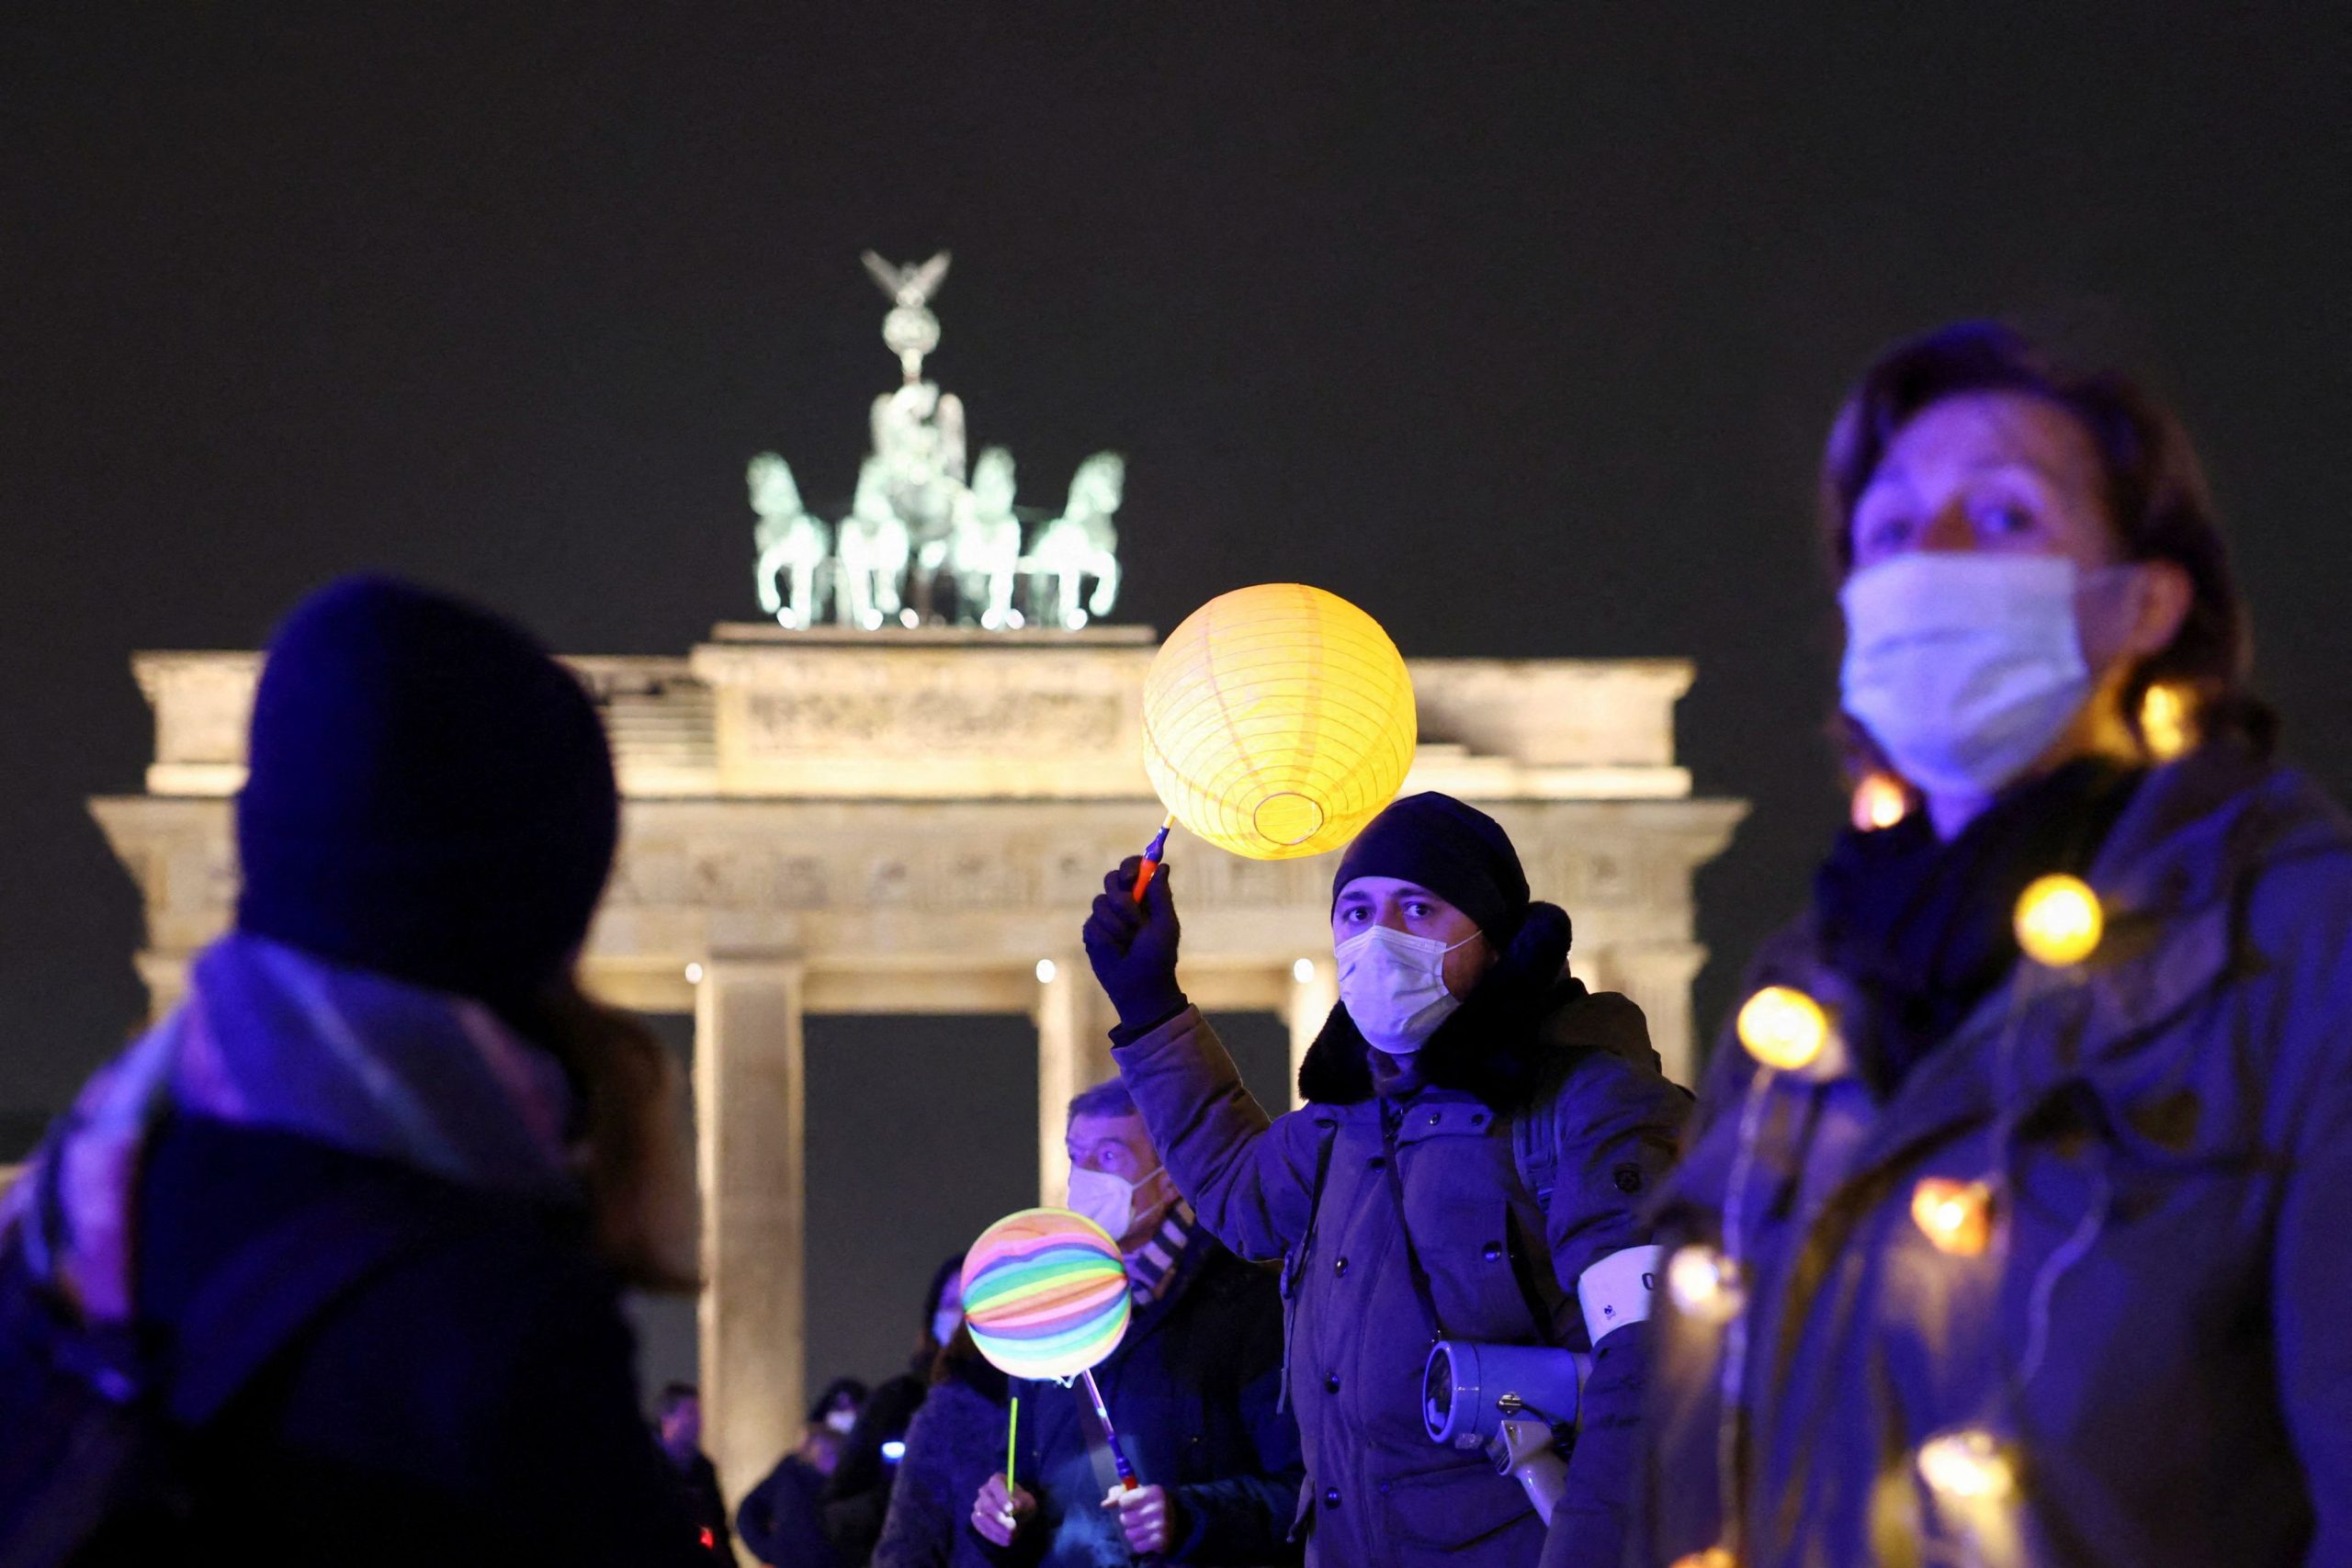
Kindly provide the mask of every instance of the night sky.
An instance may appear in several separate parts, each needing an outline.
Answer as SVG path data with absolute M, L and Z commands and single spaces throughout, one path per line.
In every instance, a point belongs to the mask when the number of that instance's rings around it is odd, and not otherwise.
M 2140 370 L 2185 413 L 2228 515 L 2290 751 L 2340 791 L 2351 781 L 2352 581 L 2352 8 L 2165 6 L 903 6 L 643 8 L 157 4 L 0 30 L 0 1158 L 16 1152 L 137 1018 L 138 903 L 81 802 L 138 789 L 152 738 L 127 662 L 133 649 L 250 648 L 307 587 L 362 565 L 409 572 L 514 610 L 565 651 L 674 654 L 753 606 L 744 459 L 774 446 L 829 513 L 853 484 L 868 400 L 895 381 L 862 249 L 909 260 L 953 248 L 933 376 L 967 400 L 974 442 L 1012 446 L 1028 503 L 1053 504 L 1086 451 L 1128 454 L 1124 618 L 1169 627 L 1207 595 L 1257 580 L 1314 581 L 1370 608 L 1410 655 L 1692 657 L 1679 743 L 1702 790 L 1757 803 L 1732 851 L 1701 879 L 1703 1018 L 1721 1012 L 1740 955 L 1794 906 L 1840 807 L 1821 736 L 1837 638 L 1809 525 L 1817 445 L 1844 381 L 1884 341 L 1958 315 L 2000 314 Z M 989 1024 L 824 1022 L 812 1031 L 812 1223 L 816 1254 L 874 1259 L 817 1286 L 814 1370 L 888 1371 L 930 1260 L 1024 1193 L 1030 1085 L 997 1080 L 1010 1124 L 921 1134 Z M 882 1213 L 923 1214 L 869 1243 Z

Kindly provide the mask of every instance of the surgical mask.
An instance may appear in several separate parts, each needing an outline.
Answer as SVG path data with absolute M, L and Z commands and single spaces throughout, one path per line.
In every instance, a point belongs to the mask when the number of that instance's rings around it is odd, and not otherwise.
M 855 1409 L 848 1407 L 838 1407 L 827 1412 L 823 1424 L 832 1431 L 845 1436 L 854 1428 L 858 1414 Z
M 2071 560 L 2045 556 L 1926 551 L 1905 554 L 1853 573 L 1840 592 L 1849 634 L 1841 671 L 1842 707 L 1864 727 L 1902 777 L 1930 795 L 1991 795 L 2023 773 L 2061 738 L 2094 690 L 2076 620 L 2077 571 Z
M 1141 1186 L 1156 1178 L 1165 1167 L 1156 1168 L 1131 1184 L 1109 1173 L 1075 1166 L 1069 1174 L 1068 1208 L 1098 1224 L 1115 1242 L 1125 1237 L 1135 1220 L 1135 1195 Z
M 1444 960 L 1450 953 L 1478 939 L 1476 933 L 1453 945 L 1377 924 L 1342 942 L 1335 948 L 1340 998 L 1359 1031 L 1372 1045 L 1395 1056 L 1414 1054 L 1461 1004 L 1443 980 Z
M 935 1343 L 944 1347 L 953 1339 L 963 1321 L 961 1308 L 943 1306 L 934 1313 L 932 1322 L 932 1337 Z

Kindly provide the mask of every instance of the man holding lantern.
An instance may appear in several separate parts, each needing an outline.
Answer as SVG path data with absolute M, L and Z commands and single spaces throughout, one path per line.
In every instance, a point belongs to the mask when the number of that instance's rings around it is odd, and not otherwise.
M 1305 1109 L 1272 1119 L 1244 1090 L 1230 1057 L 1176 978 L 1179 924 L 1168 870 L 1135 899 L 1137 861 L 1108 877 L 1083 933 L 1090 962 L 1118 1013 L 1115 1059 L 1170 1174 L 1208 1230 L 1246 1258 L 1284 1259 L 1287 1394 L 1308 1463 L 1297 1524 L 1312 1562 L 1327 1565 L 1616 1564 L 1623 1556 L 1623 1504 L 1644 1389 L 1649 1287 L 1656 1265 L 1640 1210 L 1669 1163 L 1688 1095 L 1661 1077 L 1640 1011 L 1623 996 L 1590 994 L 1566 973 L 1570 922 L 1558 908 L 1532 901 L 1517 853 L 1498 822 L 1455 799 L 1429 793 L 1395 803 L 1366 827 L 1344 857 L 1335 883 L 1331 924 L 1342 999 L 1301 1068 Z M 1548 1512 L 1482 1452 L 1432 1442 L 1423 1414 L 1423 1374 L 1439 1340 L 1591 1352 L 1566 1485 Z

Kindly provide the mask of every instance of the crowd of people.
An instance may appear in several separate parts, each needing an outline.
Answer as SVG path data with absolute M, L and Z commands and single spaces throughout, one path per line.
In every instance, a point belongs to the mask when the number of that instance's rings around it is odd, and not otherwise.
M 695 1288 L 679 1070 L 639 1024 L 583 994 L 573 970 L 617 842 L 617 791 L 598 717 L 576 681 L 509 621 L 380 578 L 338 583 L 298 607 L 272 642 L 252 716 L 235 927 L 193 965 L 185 1002 L 94 1078 L 0 1208 L 0 1562 L 705 1562 L 735 1551 L 783 1568 L 1147 1562 L 1419 1564 L 2307 1563 L 2352 1562 L 2352 823 L 2273 752 L 2276 723 L 2251 686 L 2248 623 L 2193 450 L 2175 420 L 2119 375 L 2072 371 L 2003 328 L 1966 324 L 1895 346 L 1866 370 L 1836 419 L 1823 466 L 1823 536 L 1845 620 L 1836 728 L 1859 808 L 1823 860 L 1803 916 L 1761 950 L 1695 1093 L 1665 1078 L 1638 1007 L 1576 976 L 1571 913 L 1543 899 L 1498 820 L 1440 794 L 1396 801 L 1341 855 L 1330 908 L 1340 1000 L 1301 1066 L 1299 1110 L 1264 1111 L 1181 982 L 1182 866 L 1110 868 L 1082 929 L 1119 1071 L 1069 1105 L 1069 1200 L 1124 1256 L 1132 1317 L 1091 1397 L 1005 1377 L 975 1347 L 950 1258 L 926 1292 L 914 1361 L 879 1387 L 829 1386 L 769 1476 L 720 1481 L 700 1450 L 696 1393 L 673 1385 L 644 1422 L 618 1292 Z M 2043 896 L 2071 909 L 2073 946 L 2045 941 Z

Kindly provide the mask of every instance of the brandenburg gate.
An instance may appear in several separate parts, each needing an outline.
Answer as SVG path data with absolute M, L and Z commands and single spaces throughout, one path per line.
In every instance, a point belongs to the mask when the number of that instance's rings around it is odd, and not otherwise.
M 587 983 L 616 1004 L 693 1015 L 705 1273 L 699 1337 L 709 1445 L 722 1473 L 746 1485 L 797 1440 L 804 1353 L 804 1017 L 810 1013 L 1025 1013 L 1036 1024 L 1039 1194 L 1061 1197 L 1063 1104 L 1109 1070 L 1107 1012 L 1078 946 L 1078 930 L 1105 868 L 1142 847 L 1162 815 L 1140 767 L 1140 693 L 1155 642 L 1146 628 L 1095 626 L 1080 631 L 788 630 L 725 625 L 686 658 L 580 658 L 571 661 L 604 712 L 626 801 L 619 861 L 584 960 Z M 1745 805 L 1695 797 L 1674 757 L 1672 711 L 1693 674 L 1681 661 L 1412 661 L 1424 735 L 1409 789 L 1440 788 L 1491 809 L 1521 846 L 1537 895 L 1564 904 L 1576 919 L 1575 972 L 1640 1002 L 1671 1074 L 1688 1082 L 1692 1066 L 1690 983 L 1704 954 L 1693 940 L 1692 873 L 1725 845 Z M 144 794 L 96 799 L 93 810 L 144 899 L 147 942 L 136 963 L 158 1014 L 179 997 L 191 956 L 229 923 L 236 876 L 232 819 L 257 654 L 141 653 L 132 665 L 156 720 Z M 1329 861 L 1250 863 L 1180 837 L 1171 848 L 1187 918 L 1183 982 L 1204 1007 L 1285 1016 L 1295 1064 L 1336 998 L 1327 925 Z

